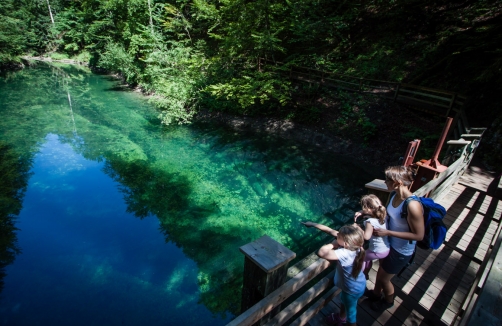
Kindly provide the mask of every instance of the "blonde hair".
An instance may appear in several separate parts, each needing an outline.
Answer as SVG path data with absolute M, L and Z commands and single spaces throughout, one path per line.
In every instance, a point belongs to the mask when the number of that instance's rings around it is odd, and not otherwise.
M 380 200 L 377 196 L 373 194 L 369 194 L 362 197 L 360 201 L 361 207 L 362 205 L 363 210 L 369 211 L 373 217 L 378 218 L 379 222 L 381 225 L 385 224 L 386 215 L 387 215 L 386 209 L 382 204 Z
M 390 166 L 392 167 L 388 167 L 385 171 L 386 180 L 391 180 L 395 182 L 401 182 L 404 186 L 408 187 L 414 180 L 414 174 L 413 170 L 409 167 L 399 166 Z
M 365 255 L 365 251 L 363 247 L 362 247 L 364 242 L 363 233 L 362 229 L 358 227 L 351 225 L 340 227 L 338 236 L 341 236 L 345 244 L 345 248 L 352 251 L 357 251 L 357 254 L 353 264 L 351 276 L 356 279 L 361 271 L 364 261 Z

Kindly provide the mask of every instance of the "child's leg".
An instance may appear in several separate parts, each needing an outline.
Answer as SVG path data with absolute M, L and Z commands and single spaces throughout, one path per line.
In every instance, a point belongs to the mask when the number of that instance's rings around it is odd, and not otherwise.
M 362 293 L 358 295 L 353 295 L 346 293 L 342 291 L 340 296 L 342 304 L 341 306 L 340 317 L 342 318 L 346 318 L 347 325 L 356 325 L 357 308 L 357 304 L 358 300 L 362 295 Z
M 346 310 L 344 304 L 342 303 L 340 307 L 340 318 L 342 319 L 346 319 Z
M 371 269 L 372 265 L 372 261 L 379 258 L 380 255 L 371 250 L 367 250 L 365 253 L 365 260 L 366 266 L 363 272 L 365 274 L 366 278 L 368 280 L 369 272 Z
M 390 249 L 389 251 L 381 252 L 376 253 L 376 252 L 369 250 L 367 250 L 365 254 L 365 258 L 366 266 L 365 273 L 371 269 L 372 265 L 372 261 L 378 259 L 380 260 L 388 256 Z

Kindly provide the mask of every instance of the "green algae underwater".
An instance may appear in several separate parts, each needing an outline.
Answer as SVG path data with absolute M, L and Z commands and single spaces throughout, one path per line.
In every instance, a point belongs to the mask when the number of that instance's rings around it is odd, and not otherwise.
M 130 325 L 225 324 L 239 313 L 244 258 L 237 248 L 266 234 L 297 253 L 297 260 L 317 249 L 327 238 L 321 233 L 301 226 L 300 221 L 313 220 L 337 228 L 350 221 L 364 186 L 373 176 L 346 157 L 322 152 L 316 148 L 303 146 L 268 135 L 231 130 L 216 124 L 202 123 L 180 126 L 162 126 L 155 110 L 146 97 L 123 88 L 118 81 L 108 76 L 95 75 L 80 67 L 39 64 L 8 75 L 0 78 L 0 154 L 7 151 L 9 159 L 0 164 L 0 173 L 18 181 L 6 192 L 2 187 L 2 233 L 9 233 L 1 247 L 0 275 L 4 284 L 0 298 L 0 323 L 23 325 Z M 9 200 L 18 206 L 5 205 Z

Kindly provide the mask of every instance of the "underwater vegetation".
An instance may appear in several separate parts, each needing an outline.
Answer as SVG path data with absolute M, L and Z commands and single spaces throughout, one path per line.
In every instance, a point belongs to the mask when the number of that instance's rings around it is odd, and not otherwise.
M 197 269 L 192 276 L 198 287 L 198 298 L 192 298 L 214 314 L 225 316 L 239 313 L 241 277 L 244 259 L 237 248 L 266 234 L 293 250 L 300 258 L 315 250 L 325 238 L 321 235 L 301 226 L 300 221 L 312 220 L 338 227 L 349 221 L 361 195 L 363 186 L 372 177 L 348 159 L 289 142 L 270 136 L 247 132 L 236 132 L 217 125 L 199 122 L 188 126 L 162 126 L 157 111 L 140 95 L 125 91 L 107 77 L 94 75 L 84 70 L 41 65 L 18 72 L 0 81 L 0 89 L 5 96 L 1 100 L 0 140 L 7 143 L 26 157 L 28 162 L 53 135 L 57 135 L 57 141 L 70 147 L 77 154 L 88 160 L 103 163 L 102 172 L 116 182 L 128 212 L 141 220 L 156 219 L 165 241 L 181 249 L 186 258 L 194 262 Z M 169 293 L 174 293 L 177 285 L 182 281 L 186 266 L 174 270 L 164 288 Z M 94 274 L 97 282 L 110 272 L 108 265 L 104 263 Z M 24 189 L 28 177 L 29 165 L 24 165 L 23 183 L 19 183 L 18 189 Z M 75 160 L 69 155 L 62 160 L 68 162 Z

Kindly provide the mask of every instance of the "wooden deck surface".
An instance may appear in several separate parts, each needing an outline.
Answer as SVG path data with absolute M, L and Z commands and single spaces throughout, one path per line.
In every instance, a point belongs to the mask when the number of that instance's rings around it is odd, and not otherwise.
M 360 299 L 357 320 L 359 325 L 457 325 L 466 307 L 465 301 L 479 273 L 483 261 L 487 259 L 487 251 L 492 246 L 501 226 L 502 201 L 488 195 L 476 182 L 475 177 L 470 185 L 468 180 L 456 185 L 440 202 L 447 210 L 447 215 L 444 221 L 448 228 L 447 241 L 439 250 L 427 250 L 417 249 L 416 261 L 399 278 L 394 277 L 392 281 L 395 287 L 395 306 L 381 313 L 377 313 L 371 310 L 365 297 Z M 324 319 L 328 314 L 339 311 L 339 295 L 310 320 L 309 325 L 327 325 Z M 372 290 L 378 266 L 377 262 L 370 273 L 370 277 L 366 286 Z

